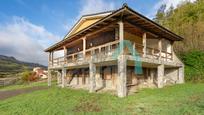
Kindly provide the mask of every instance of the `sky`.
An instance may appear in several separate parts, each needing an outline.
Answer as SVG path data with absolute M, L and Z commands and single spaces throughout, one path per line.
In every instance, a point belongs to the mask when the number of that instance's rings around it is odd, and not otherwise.
M 69 30 L 82 15 L 111 10 L 117 9 L 121 7 L 123 3 L 127 3 L 129 7 L 149 18 L 152 19 L 156 13 L 158 9 L 162 4 L 166 4 L 168 9 L 172 4 L 175 8 L 181 2 L 186 0 L 0 0 L 0 55 L 13 56 L 20 60 L 25 61 L 43 64 L 47 66 L 47 56 L 48 54 L 44 52 L 44 48 L 45 49 L 57 42 L 63 39 Z M 187 0 L 192 2 L 196 0 Z

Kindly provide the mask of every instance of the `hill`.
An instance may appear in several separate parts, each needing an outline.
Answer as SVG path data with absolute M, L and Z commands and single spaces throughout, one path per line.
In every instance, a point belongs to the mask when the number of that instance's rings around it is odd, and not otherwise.
M 5 55 L 0 55 L 0 78 L 5 77 L 10 77 L 22 72 L 26 70 L 31 70 L 35 67 L 41 67 L 46 69 L 47 67 L 43 65 L 35 63 L 31 63 L 18 60 L 14 57 L 4 56 Z
M 172 31 L 185 38 L 182 42 L 178 42 L 175 44 L 174 45 L 174 50 L 175 48 L 177 54 L 185 53 L 190 51 L 195 50 L 204 51 L 204 0 L 198 0 L 194 2 L 187 2 L 189 1 L 181 2 L 175 9 L 172 5 L 169 9 L 167 9 L 165 4 L 161 6 L 156 15 L 154 19 L 154 21 L 158 23 Z
M 184 40 L 180 42 L 176 42 L 174 45 L 174 49 L 179 57 L 181 58 L 185 65 L 185 80 L 188 81 L 200 82 L 204 82 L 204 0 L 198 0 L 194 2 L 188 2 L 190 1 L 181 2 L 175 9 L 172 5 L 169 9 L 166 9 L 166 5 L 165 4 L 161 5 L 161 6 L 157 12 L 156 17 L 155 15 L 154 21 L 183 37 L 184 37 Z

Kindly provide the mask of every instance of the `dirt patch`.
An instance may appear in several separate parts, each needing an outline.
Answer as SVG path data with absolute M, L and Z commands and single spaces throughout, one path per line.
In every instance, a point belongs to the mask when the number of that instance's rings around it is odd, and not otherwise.
M 78 105 L 74 107 L 73 111 L 76 112 L 97 112 L 101 111 L 101 109 L 99 105 L 97 104 L 97 100 L 86 100 L 82 99 L 78 102 L 80 102 Z
M 34 87 L 28 88 L 13 90 L 5 91 L 0 91 L 0 100 L 2 100 L 12 97 L 22 94 L 29 93 L 34 91 L 48 89 L 48 87 L 44 86 L 38 86 Z

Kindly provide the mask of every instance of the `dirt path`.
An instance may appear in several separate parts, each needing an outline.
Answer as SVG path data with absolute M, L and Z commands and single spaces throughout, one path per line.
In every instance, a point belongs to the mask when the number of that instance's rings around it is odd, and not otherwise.
M 4 91 L 0 91 L 0 100 L 2 100 L 12 97 L 22 94 L 28 93 L 39 90 L 44 90 L 49 88 L 45 86 L 37 86 L 35 87 L 27 88 L 14 90 Z

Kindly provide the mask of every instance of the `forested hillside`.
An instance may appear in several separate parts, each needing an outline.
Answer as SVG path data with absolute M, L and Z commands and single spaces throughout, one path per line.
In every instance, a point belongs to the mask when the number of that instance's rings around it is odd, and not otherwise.
M 160 24 L 172 31 L 185 38 L 183 42 L 176 43 L 174 46 L 175 49 L 177 53 L 187 52 L 189 51 L 196 50 L 200 50 L 204 51 L 204 0 L 197 0 L 197 1 L 193 3 L 189 2 L 183 2 L 176 8 L 171 7 L 168 9 L 166 9 L 166 5 L 162 5 L 158 11 L 154 20 L 155 21 Z
M 168 9 L 166 9 L 166 5 L 165 4 L 160 7 L 154 19 L 154 21 L 174 32 L 183 37 L 184 39 L 183 41 L 175 43 L 174 45 L 174 49 L 179 57 L 181 58 L 185 65 L 185 77 L 187 81 L 204 81 L 204 0 L 197 0 L 197 1 L 193 3 L 189 2 L 182 2 L 177 8 L 171 7 Z

